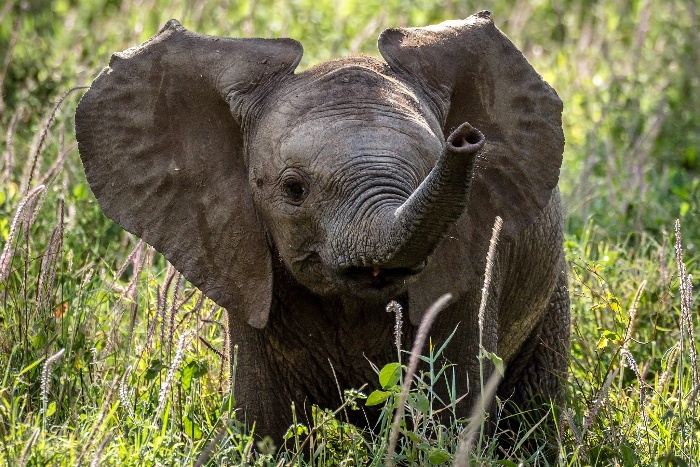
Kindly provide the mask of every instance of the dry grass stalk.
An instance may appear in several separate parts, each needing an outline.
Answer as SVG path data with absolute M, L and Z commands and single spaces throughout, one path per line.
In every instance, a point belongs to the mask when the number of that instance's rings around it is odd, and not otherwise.
M 467 427 L 458 448 L 457 459 L 458 465 L 467 465 L 469 456 L 473 449 L 477 431 L 483 433 L 483 424 L 488 412 L 487 408 L 493 399 L 503 376 L 497 371 L 493 371 L 485 385 L 484 382 L 484 352 L 489 350 L 484 348 L 483 341 L 487 305 L 498 243 L 503 222 L 500 216 L 496 216 L 493 227 L 486 259 L 484 277 L 478 314 L 479 348 L 479 361 L 480 373 L 479 377 L 481 391 L 470 417 L 470 422 Z
M 391 300 L 386 306 L 386 312 L 390 313 L 394 313 L 395 317 L 394 334 L 394 343 L 396 348 L 400 353 L 401 347 L 401 342 L 403 322 L 403 316 L 402 314 L 403 310 L 401 304 L 394 300 Z
M 222 352 L 214 347 L 207 339 L 202 336 L 198 336 L 199 341 L 209 350 L 219 357 L 219 358 L 222 362 L 222 364 L 220 368 L 224 367 L 223 363 L 226 359 L 223 352 Z
M 135 412 L 133 403 L 130 399 L 133 388 L 130 392 L 127 388 L 126 383 L 131 372 L 133 367 L 129 365 L 120 380 L 119 387 L 118 395 L 120 400 L 122 404 L 125 408 L 129 416 L 133 419 L 135 419 Z
M 119 385 L 119 377 L 115 376 L 112 381 L 108 394 L 102 404 L 98 421 L 94 425 L 83 445 L 83 447 L 75 463 L 75 467 L 79 467 L 83 465 L 82 461 L 88 451 L 92 446 L 96 436 L 99 434 L 100 436 L 104 434 L 102 426 L 109 411 L 110 404 Z
M 501 218 L 497 215 L 492 230 L 492 235 L 489 243 L 489 247 L 486 260 L 486 268 L 484 276 L 484 282 L 482 287 L 482 291 L 480 305 L 478 313 L 479 341 L 480 346 L 482 345 L 482 341 L 486 308 L 488 300 L 488 296 L 493 269 L 495 261 L 496 250 L 501 230 L 503 223 Z
M 692 275 L 688 274 L 686 280 L 686 284 L 684 288 L 685 295 L 681 298 L 685 305 L 682 308 L 684 321 L 687 328 L 692 375 L 693 386 L 696 387 L 700 386 L 700 376 L 698 370 L 698 361 L 692 313 L 692 294 L 693 290 L 692 279 Z
M 566 422 L 576 442 L 582 459 L 584 463 L 588 463 L 588 458 L 583 442 L 583 437 L 576 424 L 573 418 L 573 413 L 571 409 L 567 409 L 562 412 L 562 417 Z M 609 377 L 610 381 L 613 379 Z M 585 425 L 584 427 L 584 434 L 585 432 Z M 611 374 L 615 374 L 612 371 Z M 562 425 L 564 424 L 560 422 Z
M 42 151 L 50 129 L 54 122 L 58 111 L 62 104 L 69 95 L 78 90 L 87 89 L 87 86 L 77 87 L 72 88 L 62 95 L 54 106 L 43 126 L 42 131 L 28 160 L 20 186 L 20 192 L 24 193 L 28 190 L 32 183 L 39 157 Z
M 116 288 L 120 293 L 124 293 L 124 289 L 117 287 L 117 282 L 124 272 L 140 253 L 143 247 L 144 241 L 140 239 L 136 245 L 129 255 L 114 276 L 110 288 Z
M 167 263 L 165 287 L 162 289 L 159 283 L 156 287 L 156 305 L 155 314 L 152 320 L 148 326 L 147 336 L 138 352 L 142 358 L 144 353 L 151 348 L 152 340 L 159 322 L 164 324 L 165 320 L 164 314 L 165 306 L 165 302 L 167 295 L 167 289 L 174 274 L 174 270 L 171 265 Z M 164 335 L 164 325 L 161 323 L 161 344 L 163 343 Z M 148 246 L 149 252 L 149 258 L 152 258 L 153 248 Z
M 4 101 L 4 82 L 8 72 L 12 60 L 14 49 L 18 39 L 21 26 L 21 17 L 19 14 L 15 19 L 13 23 L 12 33 L 7 48 L 4 59 L 3 68 L 0 72 L 0 114 L 4 114 L 6 107 Z M 11 1 L 9 5 L 13 5 Z
M 160 317 L 161 329 L 160 335 L 161 349 L 165 343 L 166 331 L 166 309 L 168 301 L 168 295 L 173 278 L 174 278 L 177 271 L 168 261 L 166 271 L 166 278 L 163 285 L 160 290 L 160 294 L 158 294 L 158 316 Z
M 15 6 L 16 5 L 12 2 L 7 2 L 0 10 L 0 23 L 2 23 L 2 21 L 5 17 Z
M 457 451 L 454 467 L 466 467 L 471 464 L 469 462 L 469 457 L 476 443 L 476 438 L 487 416 L 489 405 L 494 398 L 500 382 L 502 378 L 499 372 L 493 371 L 486 384 L 482 389 L 469 417 L 470 421 L 463 433 Z
M 56 272 L 63 245 L 64 217 L 64 202 L 60 199 L 59 206 L 59 212 L 57 225 L 52 232 L 42 263 L 38 284 L 36 304 L 38 310 L 42 309 L 45 301 L 49 299 L 53 292 L 53 286 L 55 282 Z
M 231 347 L 230 333 L 231 328 L 230 317 L 227 316 L 223 323 L 223 337 L 224 339 L 222 348 L 223 358 L 222 364 L 219 369 L 219 379 L 220 385 L 219 390 L 223 392 L 232 392 L 234 383 L 233 378 L 233 363 L 231 360 L 232 353 L 234 349 Z M 213 309 L 215 310 L 219 307 L 214 304 Z M 227 373 L 225 373 L 225 369 L 229 369 Z
M 188 331 L 182 334 L 180 337 L 176 351 L 165 380 L 163 382 L 159 391 L 158 404 L 154 417 L 154 422 L 159 419 L 165 406 L 175 373 L 179 368 L 184 354 L 184 350 L 192 333 Z
M 587 416 L 583 419 L 583 431 L 585 434 L 595 421 L 600 411 L 604 406 L 608 399 L 609 391 L 613 381 L 617 375 L 617 370 L 609 372 L 607 377 L 596 398 L 593 402 L 593 406 L 589 408 Z
M 229 428 L 232 426 L 235 421 L 234 419 L 231 419 L 224 422 L 224 423 L 219 429 L 215 437 L 206 445 L 205 449 L 201 451 L 195 462 L 194 467 L 200 467 L 208 465 L 211 457 L 212 456 L 217 445 L 223 440 L 227 433 Z
M 692 275 L 687 274 L 686 268 L 683 260 L 682 241 L 680 220 L 676 219 L 674 228 L 676 240 L 675 243 L 675 248 L 679 278 L 679 289 L 681 301 L 681 314 L 679 350 L 683 355 L 684 335 L 684 327 L 687 335 L 689 353 L 691 362 L 692 382 L 693 387 L 700 385 L 700 377 L 698 367 L 697 351 L 695 342 L 694 329 L 692 318 Z
M 123 316 L 126 309 L 124 302 L 129 302 L 132 318 L 136 316 L 138 301 L 138 293 L 137 284 L 144 266 L 147 255 L 144 251 L 144 242 L 140 240 L 119 271 L 121 273 L 116 275 L 111 284 L 112 288 L 118 291 L 120 295 L 110 314 L 112 332 L 104 353 L 108 353 L 114 348 L 121 337 L 119 330 L 119 325 L 122 321 Z M 116 282 L 126 268 L 129 263 L 133 263 L 133 267 L 131 279 L 125 288 L 116 286 Z M 130 346 L 135 326 L 135 318 L 129 322 L 129 328 L 127 336 L 127 345 Z
M 695 343 L 695 329 L 693 325 L 693 316 L 692 312 L 693 306 L 693 276 L 689 273 L 685 288 L 686 294 L 685 301 L 686 303 L 685 308 L 686 312 L 685 317 L 685 323 L 688 328 L 689 341 L 690 345 L 690 364 L 693 371 L 693 385 L 696 388 L 700 387 L 700 374 L 698 374 L 698 355 Z
M 674 345 L 667 353 L 666 362 L 666 370 L 662 374 L 658 381 L 658 387 L 657 391 L 661 393 L 665 391 L 665 387 L 668 382 L 669 378 L 673 373 L 673 369 L 676 362 L 680 353 L 678 345 Z
M 184 297 L 175 304 L 173 299 L 173 306 L 178 310 L 183 310 L 186 304 L 190 302 L 196 294 L 200 293 L 198 289 L 193 288 Z M 177 322 L 175 326 L 176 330 L 191 314 L 197 316 L 198 321 L 198 314 L 200 310 L 201 306 L 198 309 L 197 300 L 193 309 L 183 315 Z M 198 297 L 198 301 L 201 297 L 201 293 Z M 184 287 L 183 292 L 184 294 Z
M 167 339 L 168 347 L 168 355 L 172 354 L 173 343 L 173 339 L 175 331 L 175 318 L 179 311 L 177 304 L 177 297 L 179 293 L 182 280 L 182 275 L 178 272 L 176 276 L 174 289 L 172 298 L 168 324 L 168 341 Z
M 41 432 L 41 428 L 36 427 L 33 431 L 26 443 L 23 449 L 17 462 L 18 467 L 22 467 L 27 464 L 27 458 L 32 447 Z
M 39 184 L 48 184 L 54 175 L 62 168 L 66 158 L 77 146 L 77 142 L 73 142 L 66 148 L 61 152 L 55 162 L 44 175 L 39 182 Z
M 14 252 L 12 246 L 15 240 L 20 223 L 25 217 L 25 210 L 34 200 L 39 194 L 45 190 L 45 186 L 39 185 L 30 191 L 19 204 L 15 212 L 11 225 L 6 244 L 0 257 L 0 283 L 5 281 L 9 275 L 10 269 L 10 265 Z M 25 227 L 28 229 L 29 225 Z
M 645 394 L 645 385 L 641 373 L 637 364 L 634 358 L 631 353 L 628 349 L 621 349 L 620 353 L 626 360 L 630 368 L 635 374 L 637 378 L 639 386 L 639 401 L 640 409 L 642 417 L 646 424 Z
M 309 434 L 307 435 L 302 443 L 286 465 L 290 467 L 294 465 L 294 461 L 303 453 L 307 444 L 311 443 L 311 447 L 310 450 L 313 451 L 313 439 L 315 435 L 325 424 L 334 419 L 341 411 L 345 411 L 347 406 L 355 403 L 356 399 L 355 397 L 350 397 L 345 400 L 341 406 L 334 411 L 328 416 L 323 415 L 318 423 L 309 430 Z M 368 384 L 363 384 L 359 389 L 356 394 L 361 394 L 366 388 Z M 297 425 L 296 417 L 294 417 L 294 424 Z M 249 447 L 253 447 L 250 444 Z
M 158 310 L 156 310 L 156 314 L 149 325 L 146 337 L 141 347 L 137 352 L 143 357 L 143 355 L 147 350 L 151 348 L 151 344 L 154 333 L 155 335 L 155 330 L 158 324 Z M 157 296 L 159 291 L 157 287 Z
M 51 369 L 56 362 L 62 357 L 65 351 L 65 347 L 48 358 L 45 362 L 42 369 L 41 382 L 41 395 L 42 407 L 41 411 L 45 415 L 48 407 L 48 393 L 50 389 L 50 376 L 49 376 Z
M 643 291 L 647 284 L 647 280 L 643 280 L 639 286 L 636 292 L 633 300 L 628 312 L 629 317 L 629 321 L 627 326 L 623 340 L 623 347 L 627 347 L 631 337 L 634 327 L 636 320 L 639 304 Z
M 422 319 L 412 347 L 408 367 L 402 385 L 402 389 L 396 411 L 393 420 L 389 440 L 389 444 L 385 461 L 387 466 L 393 466 L 393 458 L 399 434 L 399 425 L 404 413 L 406 400 L 419 362 L 420 353 L 428 337 L 428 333 L 437 315 L 448 305 L 452 298 L 452 294 L 444 294 L 429 307 Z
M 138 280 L 144 268 L 148 265 L 152 264 L 153 254 L 154 250 L 149 246 L 148 246 L 142 256 L 135 260 L 134 275 L 132 283 L 133 283 L 133 288 L 130 297 L 131 302 L 130 305 L 131 314 L 130 312 L 127 348 L 131 348 L 132 344 L 134 331 L 136 326 L 138 309 L 138 290 L 136 286 Z
M 460 443 L 455 465 L 467 465 L 467 458 L 472 449 L 476 433 L 482 426 L 487 413 L 487 407 L 493 399 L 501 379 L 501 375 L 497 372 L 493 372 L 485 385 L 482 383 L 481 393 L 473 410 L 470 422 Z M 495 219 L 486 259 L 486 268 L 484 276 L 484 281 L 481 292 L 481 299 L 478 314 L 479 340 L 480 353 L 483 349 L 483 334 L 487 302 L 499 238 L 503 222 L 498 215 Z M 411 364 L 404 379 L 404 384 L 402 390 L 402 397 L 394 419 L 387 458 L 387 465 L 392 465 L 392 459 L 398 435 L 398 425 L 403 413 L 403 408 L 415 369 L 411 370 Z M 416 356 L 416 366 L 417 358 L 420 348 L 416 351 L 415 344 L 411 354 L 411 363 Z M 420 336 L 424 323 L 422 321 L 418 336 Z M 433 317 L 426 330 L 426 334 L 432 323 Z M 441 306 L 440 310 L 446 306 L 447 301 Z M 440 298 L 440 300 L 444 299 L 447 295 Z
M 24 222 L 24 231 L 26 244 L 29 244 L 29 235 L 31 226 L 33 226 L 42 208 L 47 196 L 48 192 L 47 190 L 43 190 L 36 199 L 31 202 L 27 209 L 27 216 Z
M 109 432 L 103 439 L 100 443 L 94 454 L 89 467 L 97 467 L 101 465 L 101 458 L 105 448 L 113 438 L 113 432 Z
M 24 107 L 20 107 L 15 112 L 12 117 L 7 128 L 6 135 L 6 149 L 4 157 L 4 168 L 1 176 L 0 177 L 0 184 L 9 185 L 11 181 L 14 167 L 14 136 L 17 123 L 24 115 Z

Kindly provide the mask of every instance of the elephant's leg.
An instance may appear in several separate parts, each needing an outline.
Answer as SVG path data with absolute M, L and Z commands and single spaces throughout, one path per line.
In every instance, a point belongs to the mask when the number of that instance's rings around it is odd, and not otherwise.
M 248 430 L 253 428 L 259 437 L 271 436 L 278 447 L 282 441 L 282 437 L 292 421 L 291 398 L 283 380 L 276 375 L 272 363 L 268 357 L 269 350 L 263 334 L 264 330 L 255 329 L 233 313 L 229 313 L 228 326 L 231 351 L 231 363 L 234 364 L 234 346 L 236 350 L 235 374 L 235 378 L 232 382 L 236 411 L 238 421 L 247 422 Z
M 506 370 L 506 376 L 499 388 L 498 394 L 501 400 L 507 400 L 509 405 L 516 411 L 528 411 L 527 419 L 534 423 L 544 416 L 551 406 L 550 402 L 557 404 L 562 401 L 564 384 L 566 380 L 568 357 L 570 350 L 570 301 L 567 288 L 567 273 L 562 272 L 548 304 L 539 322 Z

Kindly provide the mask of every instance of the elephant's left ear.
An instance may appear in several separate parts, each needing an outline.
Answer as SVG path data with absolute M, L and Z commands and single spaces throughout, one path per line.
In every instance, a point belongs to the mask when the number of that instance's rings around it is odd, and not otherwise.
M 564 138 L 561 119 L 562 103 L 554 90 L 545 82 L 508 38 L 495 27 L 489 12 L 481 12 L 464 20 L 444 22 L 438 25 L 419 28 L 387 29 L 379 37 L 379 50 L 392 69 L 426 98 L 428 106 L 442 125 L 445 138 L 461 124 L 467 121 L 485 135 L 486 143 L 477 160 L 468 208 L 452 230 L 459 238 L 458 251 L 446 252 L 445 240 L 435 253 L 436 256 L 461 257 L 476 263 L 466 267 L 478 275 L 482 270 L 494 217 L 499 216 L 504 220 L 500 238 L 512 238 L 538 218 L 550 200 L 558 181 L 564 146 Z M 427 298 L 420 306 L 427 306 L 433 298 Z M 435 290 L 435 298 L 445 292 Z M 454 274 L 468 273 L 464 270 Z
M 504 219 L 504 235 L 513 235 L 534 221 L 547 203 L 558 181 L 564 146 L 564 138 L 561 121 L 562 103 L 553 89 L 545 82 L 508 38 L 495 27 L 489 12 L 482 12 L 460 21 L 448 21 L 435 26 L 384 30 L 379 39 L 379 50 L 390 66 L 427 96 L 446 137 L 463 122 L 468 122 L 485 134 L 486 144 L 477 162 L 469 212 L 472 223 L 489 231 L 496 214 Z
M 302 55 L 301 44 L 290 39 L 238 39 L 207 36 L 187 31 L 174 19 L 146 43 L 113 56 L 109 66 L 97 77 L 78 105 L 75 118 L 77 139 L 88 182 L 105 214 L 129 231 L 141 237 L 160 252 L 190 281 L 229 312 L 242 314 L 249 324 L 261 328 L 267 323 L 272 296 L 272 264 L 264 229 L 258 219 L 251 194 L 245 150 L 245 122 L 250 120 L 269 90 L 293 72 Z

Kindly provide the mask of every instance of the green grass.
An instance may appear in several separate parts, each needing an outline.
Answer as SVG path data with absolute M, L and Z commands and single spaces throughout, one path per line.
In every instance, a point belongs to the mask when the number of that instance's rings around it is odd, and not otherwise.
M 73 113 L 82 90 L 65 95 L 72 87 L 88 85 L 113 53 L 144 41 L 173 16 L 191 30 L 218 35 L 298 38 L 306 46 L 301 68 L 346 53 L 376 53 L 376 38 L 382 29 L 399 25 L 424 25 L 490 8 L 499 27 L 504 30 L 559 93 L 565 105 L 564 122 L 567 141 L 561 186 L 568 209 L 565 246 L 569 263 L 573 340 L 566 408 L 552 416 L 557 432 L 523 429 L 517 436 L 515 452 L 504 453 L 477 428 L 471 461 L 507 465 L 697 465 L 700 460 L 696 342 L 697 296 L 685 276 L 700 277 L 697 249 L 700 245 L 700 66 L 699 7 L 695 0 L 647 1 L 401 1 L 375 2 L 316 0 L 169 3 L 165 0 L 76 2 L 59 0 L 0 4 L 0 246 L 7 262 L 0 265 L 0 465 L 195 465 L 200 458 L 214 465 L 336 465 L 381 464 L 389 446 L 391 423 L 399 400 L 401 373 L 386 371 L 379 377 L 386 394 L 370 395 L 345 387 L 346 405 L 317 409 L 313 426 L 293 425 L 286 449 L 257 442 L 243 426 L 232 397 L 224 312 L 181 279 L 161 257 L 103 217 L 87 185 L 74 142 Z M 408 397 L 404 418 L 413 428 L 400 437 L 396 453 L 405 465 L 450 464 L 467 436 L 468 419 L 441 426 L 433 414 L 430 386 L 443 383 L 451 370 L 440 366 L 439 349 L 425 347 L 422 354 L 435 363 L 434 371 L 417 375 Z M 343 422 L 345 411 L 362 409 L 367 397 L 384 398 L 383 426 L 377 433 L 363 434 Z M 679 218 L 683 239 L 678 245 L 673 224 Z

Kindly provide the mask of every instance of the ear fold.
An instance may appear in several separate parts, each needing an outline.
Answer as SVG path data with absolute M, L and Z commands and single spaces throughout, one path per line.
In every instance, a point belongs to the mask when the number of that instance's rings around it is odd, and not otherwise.
M 419 282 L 423 292 L 411 293 L 411 314 L 420 313 L 436 298 L 448 291 L 459 294 L 482 273 L 492 225 L 497 214 L 504 220 L 501 238 L 511 238 L 535 221 L 549 201 L 557 184 L 564 146 L 564 139 L 561 123 L 562 104 L 555 92 L 537 73 L 512 43 L 494 25 L 489 12 L 481 12 L 462 21 L 449 21 L 435 26 L 385 30 L 379 38 L 380 52 L 392 69 L 425 95 L 438 120 L 442 123 L 445 137 L 466 120 L 485 135 L 486 143 L 477 161 L 468 208 L 436 251 L 423 276 L 428 283 Z M 446 276 L 453 283 L 452 290 L 444 290 Z M 442 264 L 452 265 L 444 271 L 440 270 Z
M 265 88 L 293 72 L 303 53 L 300 44 L 292 40 L 234 39 L 210 37 L 189 32 L 173 19 L 155 36 L 140 46 L 115 55 L 80 101 L 76 113 L 76 136 L 88 181 L 106 215 L 156 248 L 190 281 L 217 303 L 231 312 L 241 312 L 254 327 L 264 327 L 268 317 L 272 290 L 271 260 L 264 231 L 257 218 L 250 192 L 241 124 Z

